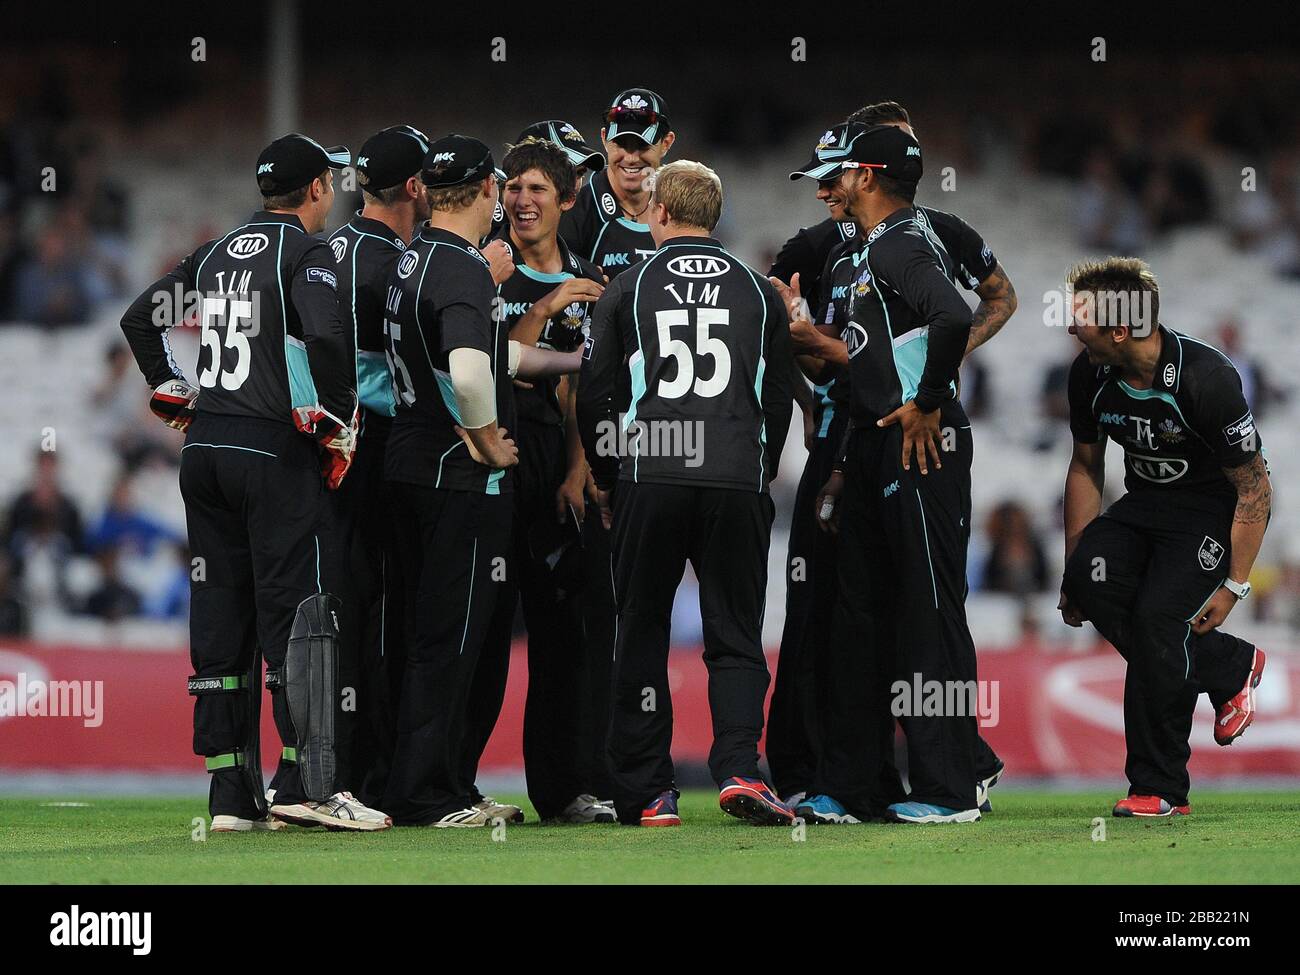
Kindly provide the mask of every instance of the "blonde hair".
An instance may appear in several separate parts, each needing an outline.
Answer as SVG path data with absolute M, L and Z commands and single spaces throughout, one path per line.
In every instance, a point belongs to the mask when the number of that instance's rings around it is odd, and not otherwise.
M 1130 325 L 1139 335 L 1150 334 L 1159 323 L 1159 287 L 1155 274 L 1146 262 L 1136 257 L 1112 256 L 1104 259 L 1079 262 L 1069 269 L 1065 280 L 1076 295 L 1081 295 L 1094 305 L 1094 322 L 1101 326 Z
M 482 192 L 482 180 L 476 180 L 472 182 L 451 187 L 425 187 L 428 204 L 432 210 L 443 212 L 453 212 L 465 209 L 472 205 Z
M 654 202 L 664 204 L 672 221 L 682 225 L 713 231 L 720 218 L 723 201 L 722 181 L 713 170 L 697 161 L 679 160 L 661 167 L 654 175 L 652 195 Z

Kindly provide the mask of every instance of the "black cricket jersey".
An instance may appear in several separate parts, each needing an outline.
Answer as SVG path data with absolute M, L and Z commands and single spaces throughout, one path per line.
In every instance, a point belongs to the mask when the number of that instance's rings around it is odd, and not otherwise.
M 657 249 L 647 224 L 639 223 L 624 217 L 619 203 L 611 188 L 607 170 L 602 170 L 592 176 L 580 191 L 573 207 L 562 215 L 559 232 L 575 253 L 596 266 L 612 281 L 617 275 L 653 255 Z
M 844 334 L 848 352 L 852 419 L 859 426 L 867 426 L 912 399 L 924 413 L 943 406 L 961 413 L 956 398 L 956 379 L 969 334 L 972 314 L 953 282 L 957 267 L 928 221 L 919 218 L 912 207 L 900 208 L 866 233 L 850 288 L 847 327 Z
M 856 238 L 856 223 L 840 223 L 828 218 L 813 227 L 802 229 L 786 243 L 769 273 L 788 282 L 795 271 L 800 273 L 801 289 L 818 323 L 835 325 L 842 338 L 847 324 L 847 301 L 853 269 L 861 258 L 860 242 Z M 975 290 L 996 269 L 998 262 L 990 247 L 978 232 L 956 214 L 918 205 L 915 209 L 918 223 L 931 229 L 951 259 L 948 265 L 954 282 L 967 290 Z M 814 425 L 818 436 L 825 436 L 835 415 L 848 408 L 849 390 L 848 376 L 814 387 Z M 824 263 L 814 271 L 809 270 L 815 257 L 825 254 Z M 817 302 L 810 296 L 806 286 L 811 286 Z
M 579 276 L 603 284 L 603 275 L 597 267 L 573 253 L 561 237 L 558 242 L 565 270 L 557 273 L 540 272 L 528 266 L 510 238 L 508 226 L 502 229 L 499 237 L 509 248 L 515 264 L 515 272 L 499 286 L 500 308 L 508 333 L 536 302 L 567 280 Z M 540 347 L 568 353 L 581 346 L 589 332 L 592 302 L 572 302 L 546 323 L 536 344 Z M 516 410 L 520 419 L 552 425 L 564 425 L 564 414 L 557 396 L 559 377 L 530 378 L 531 389 L 515 387 Z
M 1109 366 L 1093 366 L 1082 351 L 1071 365 L 1068 383 L 1072 435 L 1081 443 L 1098 443 L 1104 436 L 1122 445 L 1125 456 L 1125 487 L 1130 494 L 1181 491 L 1206 495 L 1227 502 L 1236 500 L 1236 489 L 1222 471 L 1247 463 L 1263 451 L 1252 413 L 1243 395 L 1241 379 L 1233 363 L 1215 347 L 1160 325 L 1162 348 L 1150 389 L 1135 389 L 1120 379 Z
M 319 238 L 307 234 L 297 215 L 259 210 L 245 223 L 204 244 L 134 301 L 121 320 L 121 327 L 148 382 L 155 387 L 174 378 L 185 378 L 172 357 L 165 330 L 181 322 L 186 305 L 195 308 L 202 335 L 196 383 L 200 390 L 195 410 L 200 414 L 246 417 L 292 423 L 292 407 L 318 404 L 339 418 L 352 415 L 356 387 L 349 343 L 339 315 L 336 265 L 329 247 Z M 165 320 L 154 322 L 155 295 L 167 295 L 173 311 Z
M 329 245 L 334 255 L 339 281 L 338 295 L 341 318 L 351 333 L 355 357 L 356 383 L 361 404 L 367 411 L 386 417 L 395 416 L 395 397 L 392 374 L 389 367 L 384 329 L 386 291 L 398 260 L 406 247 L 406 243 L 383 222 L 364 217 L 359 210 L 348 223 L 329 236 Z
M 489 355 L 496 384 L 497 423 L 511 430 L 514 426 L 514 399 L 508 369 L 508 333 L 493 308 L 497 292 L 487 262 L 471 243 L 451 232 L 426 225 L 400 257 L 388 285 L 386 299 L 386 335 L 397 395 L 396 415 L 389 438 L 385 471 L 387 479 L 438 488 L 498 494 L 509 493 L 513 482 L 502 471 L 476 462 L 453 427 L 460 424 L 460 415 L 449 371 L 449 353 L 455 348 L 472 348 Z
M 665 242 L 649 260 L 611 282 L 595 306 L 578 391 L 578 418 L 586 455 L 598 485 L 608 489 L 616 480 L 767 491 L 788 431 L 793 392 L 792 359 L 786 310 L 771 283 L 710 238 L 678 237 Z M 624 417 L 615 412 L 619 374 L 630 375 L 631 402 Z

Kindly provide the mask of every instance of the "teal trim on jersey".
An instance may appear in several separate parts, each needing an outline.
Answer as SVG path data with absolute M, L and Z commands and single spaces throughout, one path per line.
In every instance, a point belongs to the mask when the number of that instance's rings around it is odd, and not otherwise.
M 629 357 L 628 365 L 630 374 L 632 393 L 631 399 L 623 427 L 624 431 L 628 430 L 636 418 L 639 401 L 644 398 L 646 391 L 645 366 L 643 353 L 639 349 Z
M 755 375 L 754 392 L 760 416 L 759 491 L 764 489 L 766 476 L 765 461 L 767 440 L 766 435 L 766 421 L 762 400 L 762 384 L 765 371 L 765 358 L 764 354 L 768 305 L 754 272 L 745 264 L 724 249 L 721 249 L 722 254 L 730 258 L 746 271 L 755 288 L 763 313 L 760 325 L 759 344 L 759 354 Z
M 191 447 L 204 447 L 224 449 L 234 449 L 259 454 L 274 458 L 278 456 L 276 454 L 261 450 L 241 446 L 233 445 L 192 442 L 186 444 L 182 447 L 182 451 Z
M 574 277 L 574 275 L 568 272 L 551 273 L 538 271 L 525 264 L 516 264 L 516 270 L 522 273 L 527 277 L 539 282 L 546 283 L 560 283 Z
M 500 483 L 504 476 L 504 469 L 494 469 L 488 478 L 485 493 L 493 496 L 500 495 L 501 491 L 500 487 Z
M 320 550 L 319 535 L 314 535 L 316 558 L 316 581 L 318 594 L 323 592 L 321 581 L 320 560 Z
M 822 424 L 817 433 L 817 439 L 824 439 L 828 436 L 829 428 L 833 420 L 835 413 L 835 404 L 827 398 L 825 405 Z
M 443 465 L 446 457 L 454 450 L 458 447 L 464 446 L 464 442 L 459 440 L 441 454 L 439 459 L 438 472 L 438 476 L 435 483 L 435 488 L 440 487 Z
M 477 567 L 477 536 L 474 542 L 472 553 L 469 592 L 467 602 L 465 617 L 465 621 L 460 648 L 458 652 L 458 656 L 463 654 L 468 632 L 468 628 L 472 608 L 472 604 L 474 585 L 475 571 Z
M 928 333 L 922 332 L 914 338 L 894 348 L 894 360 L 902 388 L 902 402 L 906 402 L 915 398 L 919 384 L 928 356 Z
M 208 252 L 200 263 L 195 272 L 194 281 L 196 291 L 201 291 L 199 284 L 199 279 L 204 265 L 213 253 L 233 235 L 244 228 L 245 224 L 230 231 L 215 244 Z
M 650 225 L 643 223 L 639 223 L 620 216 L 616 221 L 623 226 L 635 232 L 650 233 Z
M 923 530 L 923 535 L 932 582 L 932 587 L 934 595 L 934 605 L 937 610 L 939 605 L 937 593 L 937 584 L 935 577 L 928 539 L 928 531 L 922 498 L 918 489 L 916 492 L 916 496 L 920 510 Z
M 449 373 L 439 370 L 434 370 L 434 374 L 438 384 L 439 391 L 445 406 L 457 425 L 463 425 L 453 382 Z
M 634 288 L 633 305 L 634 332 L 638 347 L 637 352 L 629 357 L 628 364 L 632 387 L 632 395 L 628 410 L 625 416 L 624 430 L 629 429 L 636 416 L 639 402 L 646 395 L 645 358 L 641 338 L 639 319 L 639 291 L 641 282 L 647 269 L 662 252 L 661 250 L 640 264 L 636 272 L 637 276 Z M 639 473 L 639 454 L 634 458 L 633 471 L 633 481 L 637 482 Z
M 1172 407 L 1184 424 L 1191 428 L 1184 417 L 1174 397 L 1170 394 L 1153 388 L 1139 390 L 1130 386 L 1122 380 L 1116 380 L 1117 384 L 1122 391 L 1131 398 L 1138 400 L 1160 399 Z
M 608 221 L 601 222 L 601 228 L 593 244 L 588 260 L 600 267 L 600 263 L 596 255 L 599 251 L 600 244 L 606 231 L 610 225 Z
M 357 354 L 357 378 L 359 398 L 362 406 L 376 413 L 387 416 L 395 416 L 396 403 L 393 394 L 393 380 L 387 364 L 387 359 L 384 353 L 359 350 Z
M 285 343 L 285 351 L 291 403 L 292 407 L 317 405 L 318 395 L 310 369 L 306 346 L 286 334 Z

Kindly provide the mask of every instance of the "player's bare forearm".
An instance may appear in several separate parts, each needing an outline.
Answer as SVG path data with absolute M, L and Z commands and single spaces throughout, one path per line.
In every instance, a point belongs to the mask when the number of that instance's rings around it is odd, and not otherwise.
M 539 301 L 533 304 L 525 314 L 510 328 L 509 338 L 526 346 L 535 346 L 543 331 L 549 316 L 544 302 Z
M 581 348 L 567 353 L 520 343 L 518 366 L 515 373 L 516 377 L 526 379 L 561 376 L 576 373 L 581 369 L 582 361 Z
M 1075 548 L 1084 529 L 1100 514 L 1105 478 L 1104 456 L 1105 440 L 1093 444 L 1075 443 L 1074 452 L 1070 461 L 1065 484 L 1063 514 L 1065 537 L 1065 559 L 1069 559 Z
M 1231 528 L 1231 562 L 1228 575 L 1235 581 L 1242 582 L 1247 580 L 1260 550 L 1270 515 L 1272 492 L 1270 479 L 1262 455 L 1256 454 L 1250 462 L 1235 468 L 1225 468 L 1224 473 L 1237 490 L 1237 501 Z
M 964 355 L 968 355 L 974 350 L 994 337 L 1014 313 L 1019 304 L 1012 283 L 999 263 L 985 280 L 975 289 L 981 303 L 975 309 Z

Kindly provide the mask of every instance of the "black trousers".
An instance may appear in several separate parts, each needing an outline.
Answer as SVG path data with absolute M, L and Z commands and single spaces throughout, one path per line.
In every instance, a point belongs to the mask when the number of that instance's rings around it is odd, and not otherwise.
M 759 777 L 757 746 L 763 729 L 763 706 L 769 680 L 761 639 L 773 503 L 768 495 L 739 490 L 625 482 L 618 485 L 614 519 L 614 586 L 618 609 L 613 711 L 608 747 L 616 807 L 621 821 L 636 822 L 646 803 L 675 784 L 671 755 L 672 706 L 668 680 L 671 610 L 688 559 L 698 579 L 714 740 L 708 761 L 715 783 L 734 776 Z
M 943 687 L 976 686 L 976 656 L 964 613 L 966 549 L 969 541 L 971 430 L 953 427 L 952 449 L 943 453 L 943 467 L 922 475 L 914 461 L 910 473 L 901 466 L 901 430 L 896 426 L 882 430 L 872 427 L 854 431 L 850 446 L 841 508 L 838 547 L 839 592 L 825 665 L 824 718 L 816 792 L 829 794 L 858 815 L 875 816 L 905 796 L 892 756 L 894 681 L 937 681 Z M 898 717 L 906 737 L 911 799 L 961 810 L 974 808 L 979 737 L 974 713 L 926 715 L 911 707 Z
M 291 624 L 300 602 L 320 590 L 321 531 L 325 523 L 325 493 L 316 446 L 287 423 L 200 414 L 189 428 L 179 471 L 193 566 L 191 577 L 190 651 L 195 676 L 226 677 L 247 674 L 259 646 L 268 670 L 279 670 L 284 664 Z M 193 746 L 196 754 L 213 758 L 242 748 L 247 735 L 250 712 L 248 694 L 263 694 L 260 673 L 247 693 L 212 694 L 195 697 Z M 237 769 L 225 769 L 212 774 L 209 812 L 250 818 L 257 813 L 246 781 Z M 272 782 L 278 801 L 294 802 L 305 798 L 296 764 L 282 759 Z M 271 693 L 275 722 L 285 747 L 294 746 L 296 738 L 282 692 Z
M 791 523 L 787 562 L 787 593 L 784 624 L 767 726 L 766 754 L 774 786 L 781 797 L 810 789 L 816 774 L 822 708 L 818 702 L 816 671 L 829 640 L 836 592 L 836 536 L 819 528 L 814 508 L 817 494 L 830 477 L 846 423 L 833 421 L 826 437 L 815 439 L 799 483 Z
M 471 692 L 465 778 L 474 782 L 481 757 L 500 714 L 506 687 L 514 617 L 520 600 L 528 636 L 528 683 L 523 732 L 523 755 L 529 797 L 542 820 L 555 817 L 579 794 L 592 792 L 588 760 L 586 656 L 580 607 L 579 577 L 557 574 L 543 562 L 548 552 L 534 552 L 534 541 L 548 549 L 558 535 L 555 496 L 567 470 L 564 429 L 521 420 L 517 431 L 521 462 L 515 469 L 514 518 L 507 577 L 500 591 Z M 572 558 L 581 557 L 575 547 Z
M 613 778 L 608 759 L 608 734 L 612 716 L 613 676 L 617 631 L 617 607 L 614 590 L 613 549 L 613 532 L 605 527 L 595 506 L 588 502 L 587 514 L 582 525 L 582 560 L 583 586 L 580 599 L 585 671 L 582 717 L 584 766 L 591 793 L 604 799 L 613 795 Z
M 1204 690 L 1216 707 L 1242 690 L 1253 659 L 1254 645 L 1217 630 L 1200 636 L 1191 632 L 1191 623 L 1220 586 L 1230 565 L 1231 502 L 1182 497 L 1163 492 L 1129 493 L 1086 527 L 1066 566 L 1063 591 L 1127 661 L 1124 706 L 1127 753 L 1126 770 L 1131 794 L 1157 795 L 1178 806 L 1186 803 L 1190 783 L 1187 768 L 1193 712 L 1198 694 Z
M 337 749 L 341 787 L 352 790 L 363 803 L 378 808 L 384 794 L 396 740 L 397 719 L 405 658 L 402 594 L 395 547 L 394 499 L 390 484 L 384 478 L 384 458 L 391 419 L 367 412 L 351 468 L 338 491 L 327 492 L 331 519 L 330 530 L 321 541 L 328 552 L 325 586 L 342 600 L 339 619 L 341 641 L 339 686 L 345 692 L 339 717 Z
M 498 594 L 507 576 L 512 507 L 511 496 L 447 490 L 396 482 L 391 487 L 401 530 L 396 538 L 406 611 L 406 663 L 402 677 L 395 752 L 381 808 L 400 825 L 424 825 L 471 804 L 473 784 L 464 775 L 470 689 Z

